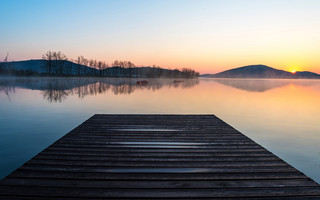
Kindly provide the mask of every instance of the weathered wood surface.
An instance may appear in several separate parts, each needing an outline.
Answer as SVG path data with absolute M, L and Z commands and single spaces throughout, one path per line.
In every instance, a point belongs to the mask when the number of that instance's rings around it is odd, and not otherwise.
M 95 115 L 43 151 L 0 182 L 0 199 L 112 199 L 320 199 L 320 188 L 318 184 L 236 130 L 213 115 Z

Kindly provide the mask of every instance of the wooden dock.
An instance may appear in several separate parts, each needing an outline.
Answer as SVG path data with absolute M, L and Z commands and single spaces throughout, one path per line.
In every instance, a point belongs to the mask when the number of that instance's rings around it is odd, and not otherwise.
M 40 153 L 8 176 L 0 182 L 0 199 L 37 199 L 46 200 L 60 199 L 64 200 L 87 199 L 320 199 L 320 186 L 302 173 L 213 115 L 95 115 Z

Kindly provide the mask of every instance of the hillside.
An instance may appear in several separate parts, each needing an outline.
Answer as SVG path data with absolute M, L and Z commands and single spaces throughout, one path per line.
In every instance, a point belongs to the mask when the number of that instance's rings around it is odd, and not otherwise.
M 163 77 L 174 78 L 196 78 L 200 75 L 192 69 L 174 70 L 166 69 L 158 67 L 121 67 L 117 66 L 98 69 L 79 64 L 65 60 L 53 60 L 49 62 L 45 60 L 27 60 L 25 61 L 0 62 L 0 74 L 5 75 L 17 75 L 26 76 L 30 75 L 53 76 L 90 76 L 113 77 L 118 77 L 157 78 Z
M 255 78 L 286 79 L 316 79 L 320 78 L 320 75 L 312 72 L 308 72 L 306 71 L 293 73 L 286 71 L 273 68 L 263 65 L 248 65 L 250 66 L 246 66 L 238 68 L 231 69 L 226 71 L 215 74 L 207 74 L 201 75 L 201 77 L 210 78 Z
M 24 61 L 14 61 L 6 63 L 2 63 L 3 68 L 12 69 L 19 71 L 21 70 L 25 71 L 29 70 L 30 71 L 34 71 L 40 73 L 44 73 L 45 71 L 46 70 L 42 67 L 45 65 L 45 61 L 43 60 L 28 60 Z
M 46 61 L 41 59 L 37 60 L 13 61 L 5 63 L 4 62 L 0 63 L 0 73 L 4 74 L 15 75 L 26 75 L 47 74 L 48 69 L 47 69 L 46 65 Z M 94 74 L 97 70 L 86 66 L 80 65 L 77 64 L 69 61 L 53 61 L 52 66 L 60 64 L 57 67 L 52 69 L 52 70 L 54 74 L 58 74 L 58 70 L 62 75 L 77 75 L 79 70 L 88 72 L 90 74 Z

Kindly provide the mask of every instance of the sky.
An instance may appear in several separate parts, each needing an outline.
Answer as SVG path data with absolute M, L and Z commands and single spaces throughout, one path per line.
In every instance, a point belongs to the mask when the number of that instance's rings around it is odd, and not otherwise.
M 192 68 L 202 73 L 215 73 L 229 69 L 252 64 L 263 64 L 276 68 L 291 71 L 311 71 L 320 73 L 320 0 L 168 0 L 45 0 L 0 0 L 0 61 L 9 53 L 9 60 L 24 60 L 41 58 L 46 51 L 61 51 L 69 57 L 75 59 L 78 55 L 111 63 L 115 60 L 129 60 L 138 65 L 151 65 L 155 64 L 170 69 L 187 67 Z

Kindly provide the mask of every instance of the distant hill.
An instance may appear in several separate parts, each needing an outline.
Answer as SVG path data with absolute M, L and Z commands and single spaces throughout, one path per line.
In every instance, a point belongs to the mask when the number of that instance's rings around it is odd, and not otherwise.
M 239 67 L 241 68 L 236 68 L 225 71 L 215 74 L 204 74 L 199 77 L 212 78 L 260 78 L 279 79 L 320 79 L 320 74 L 318 74 L 311 72 L 305 71 L 292 73 L 287 71 L 281 70 L 276 69 L 265 65 L 248 65 L 250 66 Z
M 17 75 L 28 75 L 45 74 L 47 73 L 46 62 L 45 60 L 39 59 L 37 60 L 13 61 L 5 63 L 4 62 L 0 62 L 0 73 L 2 74 Z M 94 69 L 87 66 L 81 65 L 68 61 L 63 61 L 62 74 L 67 75 L 77 75 L 79 70 L 84 71 L 86 71 L 92 75 L 98 70 Z M 59 71 L 58 67 L 56 67 L 55 71 Z M 52 73 L 56 73 L 58 72 L 54 72 Z
M 0 74 L 7 75 L 16 75 L 27 76 L 31 75 L 54 76 L 92 76 L 113 77 L 117 77 L 156 78 L 164 77 L 173 78 L 196 78 L 200 75 L 193 70 L 186 71 L 174 70 L 166 69 L 158 67 L 137 67 L 127 68 L 116 66 L 112 67 L 108 67 L 104 69 L 99 69 L 90 67 L 65 60 L 55 60 L 50 62 L 50 66 L 45 60 L 38 59 L 40 60 L 13 61 L 11 62 L 0 62 Z
M 40 73 L 44 73 L 45 71 L 46 70 L 42 67 L 45 65 L 45 61 L 43 60 L 26 60 L 24 61 L 14 61 L 6 63 L 3 63 L 3 67 L 5 67 L 9 69 L 13 69 L 19 71 L 21 70 L 26 71 L 28 70 L 33 71 Z M 8 66 L 5 66 L 6 65 Z

